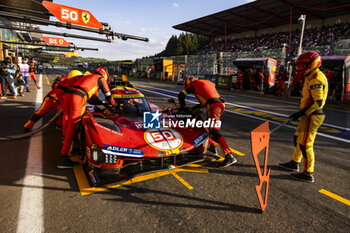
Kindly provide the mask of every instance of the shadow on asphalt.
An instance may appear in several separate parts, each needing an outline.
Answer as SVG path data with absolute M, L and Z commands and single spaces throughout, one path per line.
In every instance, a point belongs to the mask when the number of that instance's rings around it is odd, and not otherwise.
M 261 213 L 261 210 L 258 208 L 249 207 L 233 204 L 201 198 L 168 192 L 150 189 L 146 188 L 142 188 L 129 185 L 127 186 L 122 186 L 127 190 L 117 189 L 107 190 L 116 197 L 112 198 L 106 198 L 103 200 L 121 202 L 142 204 L 157 205 L 171 207 L 190 208 L 210 210 L 220 210 L 236 212 L 257 213 Z M 159 197 L 157 197 L 157 201 L 149 200 L 144 199 L 140 197 L 136 197 L 135 194 L 142 194 L 145 193 L 149 194 L 152 193 L 156 195 L 163 195 L 163 197 L 171 197 L 172 202 L 163 201 L 159 201 Z M 179 198 L 185 200 L 182 202 L 173 202 L 174 198 Z M 199 202 L 203 204 L 190 204 L 187 202 L 192 202 L 194 201 Z
M 209 169 L 209 173 L 219 174 L 236 176 L 253 177 L 258 177 L 258 174 L 255 172 L 254 173 L 241 171 L 229 170 L 221 168 L 213 169 L 213 166 L 207 165 L 202 167 L 204 167 L 210 168 Z M 285 180 L 290 180 L 289 173 L 288 174 L 270 175 L 270 178 Z M 244 164 L 235 164 L 230 167 L 234 168 L 232 167 L 250 168 L 254 168 L 254 172 L 255 170 L 255 166 L 254 165 Z M 276 165 L 271 165 L 273 166 L 269 166 L 266 168 L 276 171 L 278 171 L 289 172 L 284 170 L 283 169 Z M 261 169 L 262 169 L 263 172 L 263 166 Z

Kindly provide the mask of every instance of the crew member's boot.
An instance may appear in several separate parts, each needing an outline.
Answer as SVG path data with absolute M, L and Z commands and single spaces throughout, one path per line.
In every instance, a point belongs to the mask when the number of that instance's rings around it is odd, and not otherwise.
M 58 168 L 63 169 L 73 168 L 74 166 L 78 164 L 78 162 L 75 162 L 70 159 L 69 156 L 61 156 L 60 160 L 57 166 Z
M 291 171 L 298 172 L 299 170 L 299 164 L 296 162 L 292 160 L 286 163 L 279 163 L 279 167 L 280 167 L 286 170 Z
M 225 157 L 224 161 L 223 161 L 218 165 L 221 167 L 227 167 L 237 162 L 236 158 L 234 157 L 232 153 L 228 153 L 230 154 L 226 154 Z
M 314 182 L 314 178 L 312 174 L 313 173 L 303 172 L 301 173 L 294 173 L 290 174 L 291 177 L 298 180 L 306 182 L 310 182 L 310 183 Z

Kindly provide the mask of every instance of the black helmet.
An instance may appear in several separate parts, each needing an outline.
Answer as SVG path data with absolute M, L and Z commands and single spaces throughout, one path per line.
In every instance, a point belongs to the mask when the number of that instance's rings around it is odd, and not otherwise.
M 7 64 L 11 64 L 12 62 L 11 58 L 10 57 L 6 57 L 4 60 L 5 63 Z

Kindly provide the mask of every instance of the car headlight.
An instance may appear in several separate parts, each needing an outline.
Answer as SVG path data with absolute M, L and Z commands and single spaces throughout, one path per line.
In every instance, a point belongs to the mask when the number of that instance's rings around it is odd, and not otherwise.
M 92 158 L 95 162 L 102 164 L 104 164 L 113 165 L 117 163 L 118 156 L 114 154 L 104 153 L 97 145 L 93 145 L 91 148 L 91 152 Z

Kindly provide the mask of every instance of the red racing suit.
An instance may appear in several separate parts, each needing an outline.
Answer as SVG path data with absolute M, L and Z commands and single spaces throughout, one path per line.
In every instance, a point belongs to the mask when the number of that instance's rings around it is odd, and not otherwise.
M 66 93 L 63 98 L 63 121 L 66 121 L 67 125 L 66 126 L 65 138 L 63 144 L 61 152 L 61 156 L 66 156 L 69 154 L 74 136 L 75 131 L 77 126 L 80 121 L 82 116 L 85 112 L 86 105 L 87 101 L 92 98 L 97 97 L 99 89 L 101 90 L 111 105 L 115 106 L 116 104 L 115 100 L 113 99 L 109 88 L 107 82 L 105 78 L 98 74 L 86 75 L 83 79 L 79 79 L 76 81 L 65 91 Z
M 235 87 L 235 89 L 237 89 L 241 90 L 242 88 L 242 82 L 243 76 L 243 72 L 238 72 L 237 75 L 237 79 Z
M 187 95 L 193 93 L 196 97 L 202 107 L 207 107 L 207 112 L 208 118 L 215 119 L 216 121 L 220 121 L 220 118 L 223 113 L 225 109 L 225 105 L 223 100 L 215 88 L 215 84 L 213 82 L 206 80 L 194 80 L 183 90 L 179 93 L 178 98 L 181 107 L 186 107 L 185 99 Z M 209 134 L 210 136 L 209 143 L 215 146 L 218 142 L 225 155 L 232 153 L 226 141 L 223 136 L 219 132 L 220 128 L 214 127 L 209 129 Z
M 29 81 L 31 77 L 32 78 L 37 88 L 39 88 L 39 85 L 36 78 L 35 71 L 35 63 L 33 62 L 32 61 L 29 65 L 30 74 L 28 79 Z
M 60 103 L 62 103 L 64 92 L 65 94 L 64 90 L 66 89 L 73 83 L 78 79 L 82 77 L 83 76 L 78 76 L 73 78 L 68 81 L 67 79 L 67 75 L 62 77 L 61 76 L 60 80 L 64 80 L 59 84 L 55 85 L 53 83 L 52 87 L 53 87 L 51 91 L 45 96 L 41 105 L 33 114 L 27 122 L 25 123 L 24 128 L 32 128 L 36 122 L 42 118 L 45 114 L 56 108 L 58 112 L 61 108 Z
M 59 84 L 67 80 L 68 80 L 68 75 L 66 75 L 59 78 L 56 78 L 53 83 L 52 85 L 52 89 L 56 88 Z

